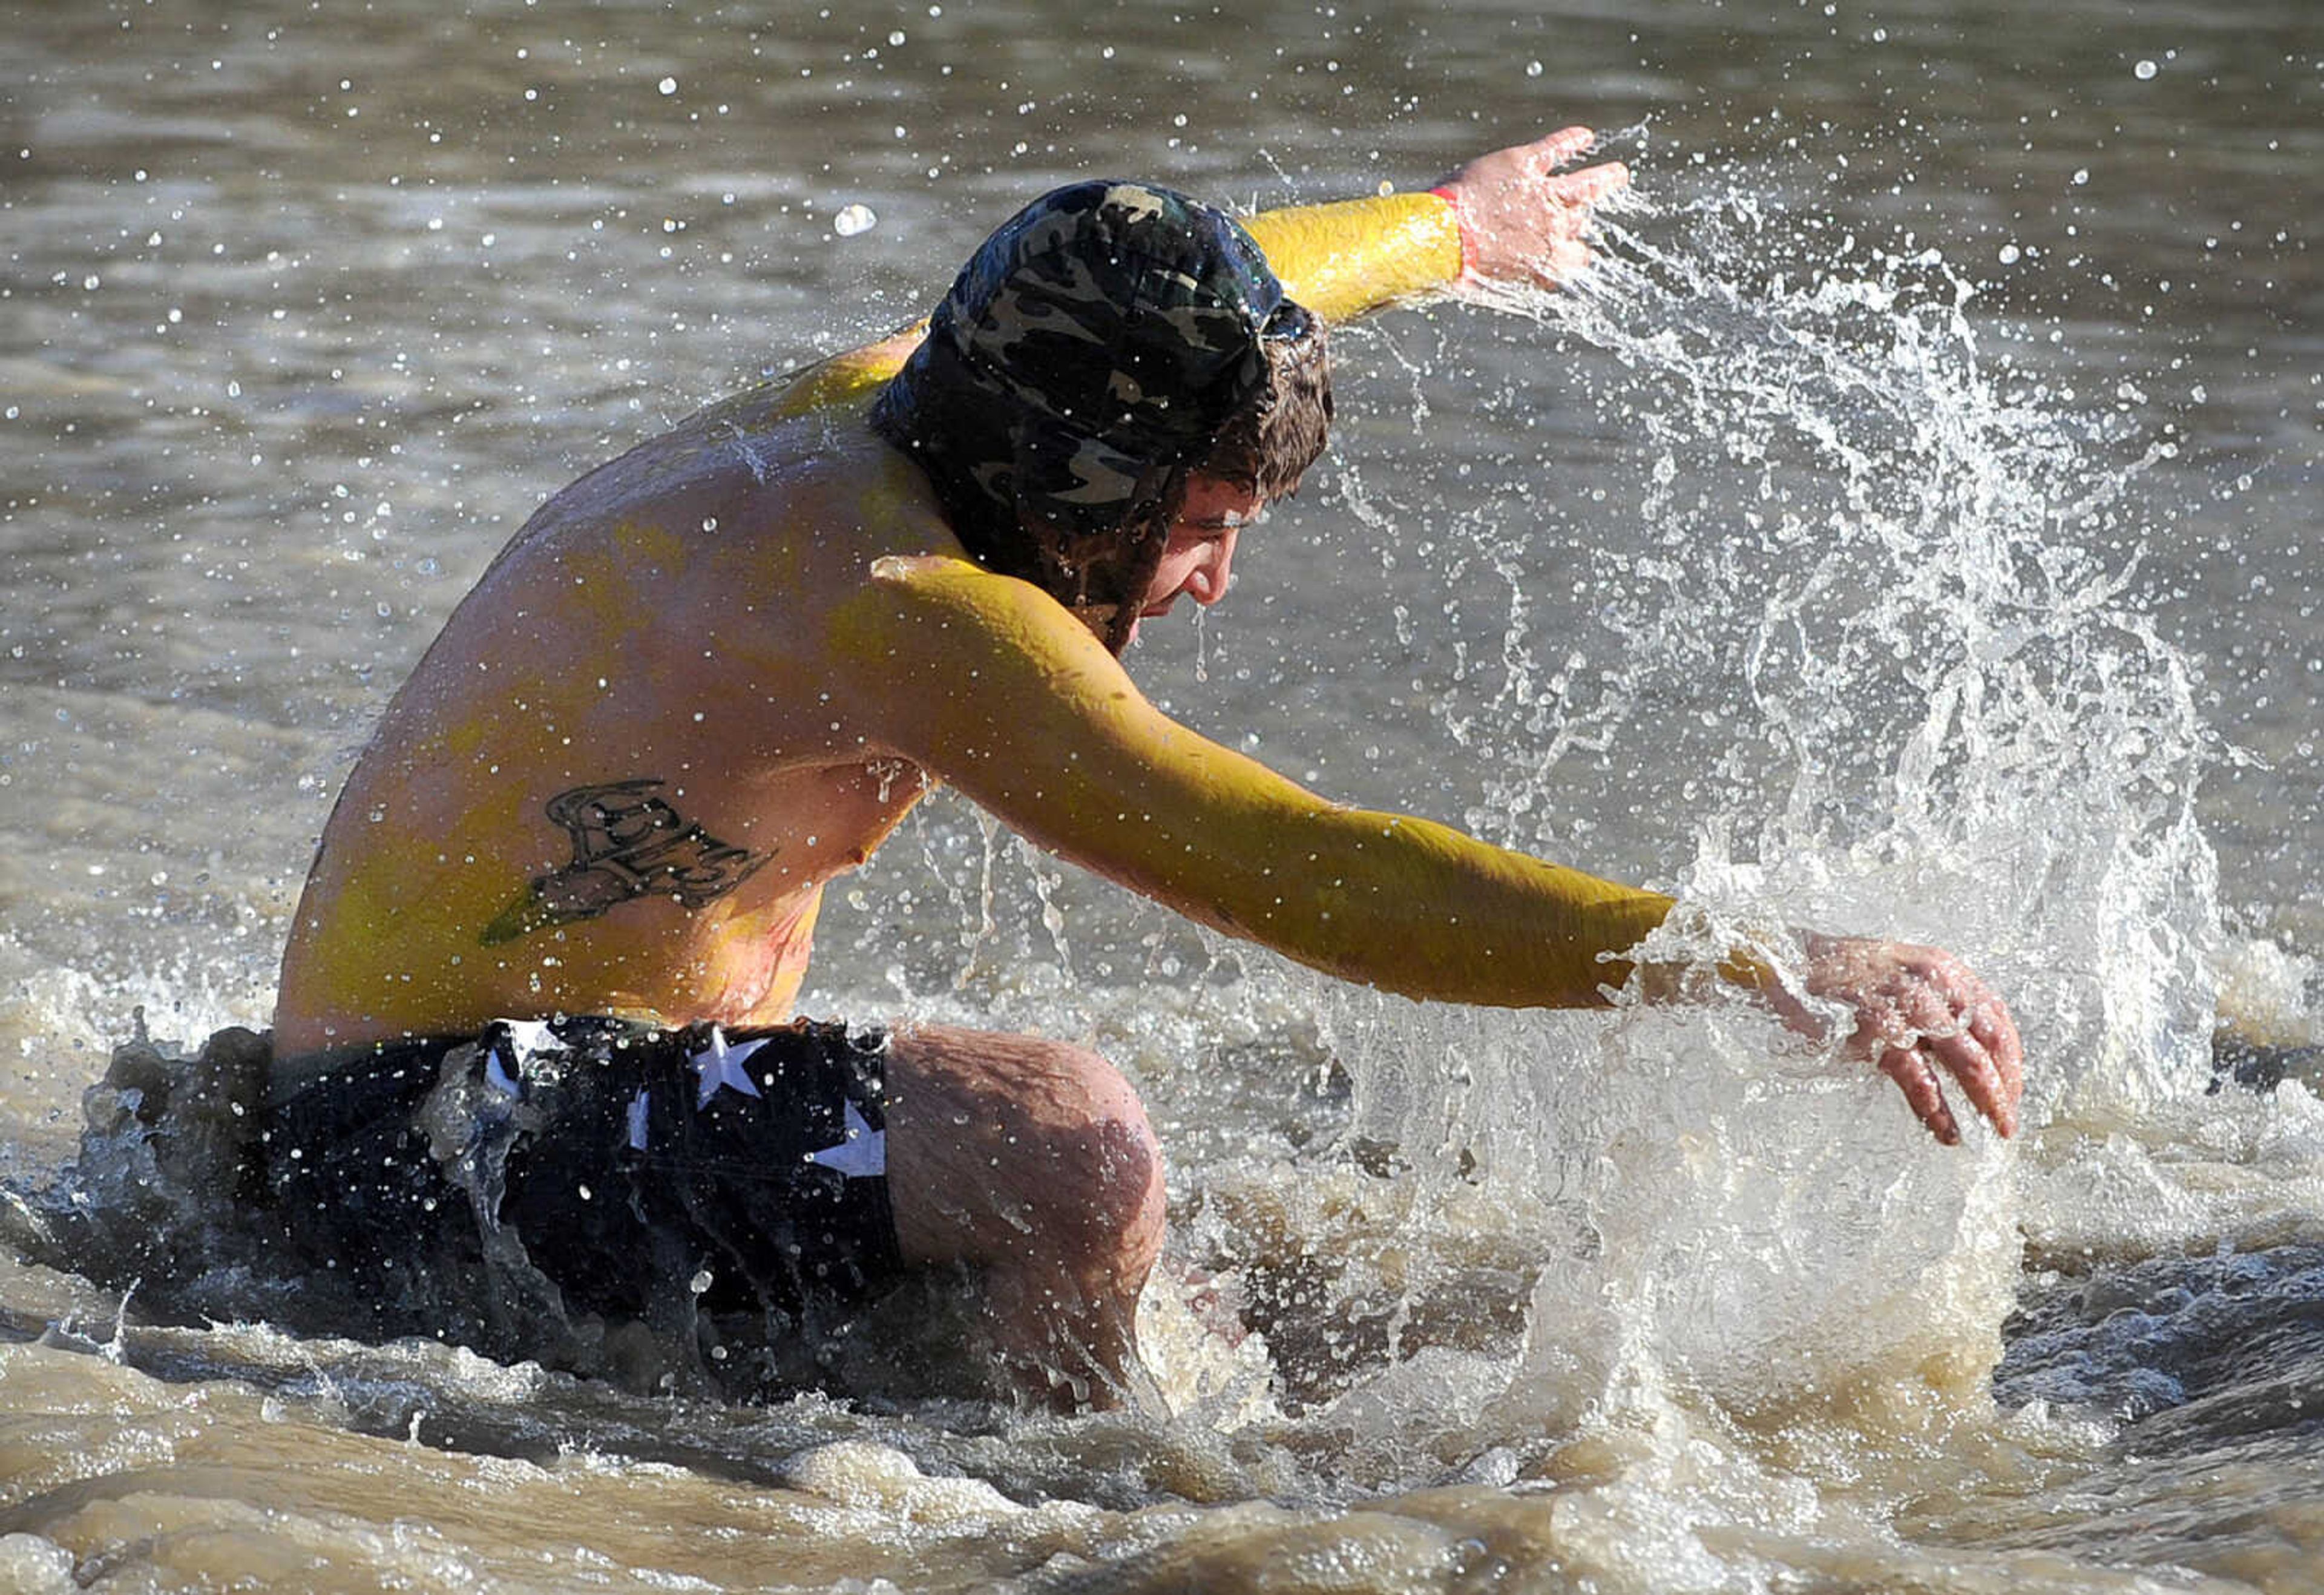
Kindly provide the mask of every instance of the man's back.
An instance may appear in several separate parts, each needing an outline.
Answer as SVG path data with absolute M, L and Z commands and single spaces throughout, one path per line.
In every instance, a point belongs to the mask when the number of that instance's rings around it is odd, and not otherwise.
M 858 405 L 839 404 L 785 417 L 762 391 L 713 408 L 582 479 L 540 510 L 459 608 L 384 717 L 332 815 L 286 954 L 275 1039 L 281 1058 L 409 1033 L 454 1035 L 510 1012 L 583 1011 L 675 1021 L 777 1022 L 789 1016 L 823 881 L 864 858 L 923 790 L 918 772 L 887 762 L 832 710 L 827 618 L 881 554 L 955 552 L 916 468 L 862 428 Z

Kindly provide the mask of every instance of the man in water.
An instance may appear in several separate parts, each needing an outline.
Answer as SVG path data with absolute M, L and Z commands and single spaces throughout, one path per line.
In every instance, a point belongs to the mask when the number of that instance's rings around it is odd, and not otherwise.
M 927 324 L 715 406 L 566 488 L 530 520 L 468 595 L 387 711 L 329 820 L 289 940 L 275 1019 L 261 1189 L 306 1254 L 391 1311 L 450 1250 L 481 1261 L 497 1293 L 682 1327 L 695 1309 L 842 1314 L 913 1268 L 973 1269 L 999 1356 L 1037 1389 L 1054 1378 L 1103 1400 L 1134 1367 L 1131 1309 L 1162 1243 L 1163 1159 L 1134 1091 L 1102 1056 L 1054 1040 L 927 1025 L 874 1030 L 791 1022 L 825 886 L 867 858 L 931 785 L 948 782 L 1029 839 L 1207 925 L 1342 977 L 1426 1000 L 1505 1005 L 1591 1006 L 1629 980 L 1666 990 L 1674 974 L 1627 961 L 1672 900 L 1493 847 L 1425 820 L 1341 807 L 1174 723 L 1144 700 L 1117 661 L 1143 622 L 1224 595 L 1240 537 L 1320 453 L 1331 409 L 1323 323 L 1464 281 L 1554 283 L 1582 267 L 1589 208 L 1628 180 L 1618 164 L 1563 171 L 1591 141 L 1576 129 L 1476 161 L 1436 190 L 1234 218 L 1155 185 L 1084 182 L 1042 198 L 985 242 Z M 1945 954 L 1877 942 L 1811 936 L 1800 985 L 1858 1016 L 1848 1047 L 1890 1074 L 1940 1140 L 1959 1139 L 1941 1075 L 2006 1136 L 2020 1088 L 2019 1044 L 2005 1006 Z M 1812 1030 L 1808 1007 L 1740 957 L 1722 971 Z

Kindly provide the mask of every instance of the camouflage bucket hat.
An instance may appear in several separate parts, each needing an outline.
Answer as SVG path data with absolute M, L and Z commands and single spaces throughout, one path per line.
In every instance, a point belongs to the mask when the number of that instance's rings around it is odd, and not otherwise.
M 945 341 L 984 388 L 1016 411 L 1013 495 L 1019 505 L 1075 533 L 1110 526 L 1151 469 L 1199 457 L 1223 423 L 1267 378 L 1259 337 L 1305 330 L 1305 312 L 1289 302 L 1254 240 L 1227 214 L 1155 184 L 1093 180 L 1046 194 L 994 234 L 965 267 L 931 320 L 929 341 Z
M 980 246 L 931 318 L 927 336 L 874 404 L 871 419 L 881 435 L 910 453 L 927 474 L 963 545 L 987 567 L 1034 582 L 1082 615 L 1118 652 L 1167 538 L 1167 501 L 1176 480 L 1207 456 L 1226 422 L 1264 396 L 1270 380 L 1266 341 L 1322 336 L 1313 315 L 1287 299 L 1252 237 L 1226 213 L 1153 184 L 1093 180 L 1056 189 L 1026 207 Z

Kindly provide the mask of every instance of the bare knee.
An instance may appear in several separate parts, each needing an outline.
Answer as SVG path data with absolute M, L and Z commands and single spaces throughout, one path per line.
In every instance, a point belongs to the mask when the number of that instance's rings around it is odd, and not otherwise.
M 1065 1276 L 1089 1293 L 1134 1297 L 1161 1249 L 1165 1201 L 1163 1157 L 1142 1104 L 1116 1068 L 1093 1051 L 1051 1040 L 925 1026 L 897 1034 L 889 1064 L 890 1193 L 907 1262 L 957 1261 Z
M 1102 1056 L 1084 1054 L 1093 1068 L 1120 1087 L 1118 1093 L 1100 1084 L 1082 1105 L 1088 1114 L 1077 1126 L 1063 1126 L 1049 1136 L 1047 1155 L 1056 1183 L 1045 1195 L 1042 1215 L 1071 1271 L 1109 1283 L 1117 1292 L 1134 1296 L 1162 1249 L 1166 1199 L 1163 1155 L 1142 1105 Z

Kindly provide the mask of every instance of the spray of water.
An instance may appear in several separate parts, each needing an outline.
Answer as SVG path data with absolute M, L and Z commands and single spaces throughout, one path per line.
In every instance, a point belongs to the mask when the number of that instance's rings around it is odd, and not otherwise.
M 2192 817 L 2193 786 L 2214 747 L 2196 714 L 2187 665 L 2139 610 L 2140 475 L 2157 455 L 2107 424 L 2061 411 L 1984 346 L 1967 283 L 1937 254 L 1861 250 L 1737 191 L 1659 213 L 1634 207 L 1591 279 L 1559 295 L 1497 294 L 1493 302 L 1590 356 L 1571 362 L 1582 395 L 1646 460 L 1630 503 L 1487 503 L 1451 538 L 1507 584 L 1499 648 L 1472 648 L 1438 711 L 1486 772 L 1473 828 L 1555 857 L 1566 849 L 1561 796 L 1578 767 L 1628 761 L 1685 834 L 1663 878 L 1685 905 L 1656 939 L 1665 955 L 1701 959 L 1741 939 L 1784 963 L 1794 926 L 1876 932 L 1954 949 L 2010 998 L 2028 1042 L 2030 1120 L 2125 1117 L 2200 1093 L 2209 1079 L 2217 921 L 2212 857 Z M 1453 1406 L 1468 1450 L 1582 1427 L 1673 1422 L 1677 1391 L 1729 1415 L 1773 1411 L 1838 1388 L 1910 1386 L 1978 1408 L 2014 1293 L 2022 1213 L 2013 1155 L 1984 1134 L 1954 1154 L 1931 1145 L 1884 1083 L 1797 1043 L 1706 979 L 1700 1008 L 1623 1007 L 1616 1019 L 1456 1012 L 1315 986 L 1325 1037 L 1355 1082 L 1351 1135 L 1405 1148 L 1416 1180 L 1492 1191 L 1536 1267 L 1523 1353 L 1490 1399 Z M 1544 566 L 1543 521 L 1592 519 L 1585 570 Z M 1398 1372 L 1434 1387 L 1438 1415 L 1479 1367 Z M 1411 1244 L 1445 1265 L 1464 1243 L 1435 1235 Z M 1587 601 L 1551 622 L 1544 597 L 1567 587 Z

